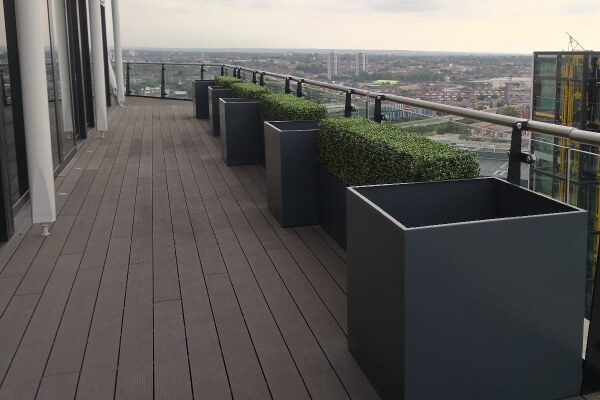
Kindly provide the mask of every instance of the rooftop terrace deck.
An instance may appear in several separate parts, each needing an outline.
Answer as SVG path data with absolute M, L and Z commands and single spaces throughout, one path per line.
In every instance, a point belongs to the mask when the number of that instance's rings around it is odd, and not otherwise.
M 0 399 L 309 399 L 374 399 L 379 398 L 346 348 L 346 267 L 343 253 L 318 226 L 282 230 L 266 207 L 264 167 L 228 167 L 221 161 L 219 140 L 209 135 L 207 122 L 192 118 L 191 103 L 129 98 L 127 107 L 110 109 L 110 129 L 103 140 L 94 131 L 56 181 L 58 217 L 49 237 L 40 237 L 40 228 L 25 221 L 19 225 L 17 234 L 0 251 Z
M 49 237 L 41 237 L 40 228 L 24 221 L 11 241 L 0 250 L 0 399 L 222 399 L 378 398 L 375 392 L 346 348 L 346 282 L 344 254 L 318 227 L 281 229 L 266 206 L 264 168 L 258 166 L 229 168 L 221 161 L 219 141 L 208 134 L 208 123 L 192 118 L 191 103 L 128 98 L 128 107 L 110 109 L 110 129 L 103 140 L 94 132 L 56 180 L 58 217 Z

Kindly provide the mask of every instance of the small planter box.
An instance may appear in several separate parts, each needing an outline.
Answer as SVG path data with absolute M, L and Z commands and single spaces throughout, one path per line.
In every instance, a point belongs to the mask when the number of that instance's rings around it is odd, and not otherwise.
M 194 80 L 194 92 L 193 107 L 196 119 L 208 119 L 209 117 L 208 86 L 214 86 L 214 80 Z
M 269 208 L 282 227 L 314 225 L 319 223 L 319 196 L 318 135 L 318 121 L 272 121 L 264 123 L 265 154 L 266 164 L 267 198 Z
M 319 177 L 319 207 L 320 223 L 323 228 L 336 242 L 342 249 L 346 250 L 346 193 L 346 184 L 322 168 L 320 168 Z
M 227 87 L 215 86 L 209 86 L 208 89 L 209 118 L 209 125 L 211 128 L 213 136 L 217 137 L 220 136 L 220 129 L 219 106 L 219 98 L 227 98 L 231 97 L 231 88 Z
M 259 102 L 257 99 L 235 98 L 221 98 L 219 101 L 219 112 L 221 136 L 221 145 L 222 157 L 228 166 L 239 165 L 244 165 L 261 164 L 264 159 L 264 142 L 262 134 L 262 127 L 260 124 L 260 113 Z
M 581 382 L 587 221 L 586 212 L 497 179 L 483 179 L 357 187 L 348 189 L 348 341 L 349 349 L 382 397 L 389 399 L 559 399 L 579 394 Z

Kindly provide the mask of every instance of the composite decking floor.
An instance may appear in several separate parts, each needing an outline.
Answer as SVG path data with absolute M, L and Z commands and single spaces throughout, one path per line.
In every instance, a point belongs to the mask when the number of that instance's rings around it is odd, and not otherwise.
M 48 237 L 40 236 L 41 228 L 24 218 L 13 238 L 0 249 L 0 400 L 37 399 L 52 400 L 75 399 L 375 399 L 379 398 L 346 348 L 346 256 L 318 226 L 283 230 L 267 209 L 264 170 L 261 166 L 227 167 L 221 160 L 219 139 L 210 136 L 208 123 L 192 118 L 192 103 L 129 98 L 127 108 L 113 107 L 109 112 L 109 130 L 103 139 L 93 132 L 56 180 L 57 219 Z
M 227 167 L 221 160 L 219 139 L 210 135 L 207 122 L 194 119 L 190 102 L 130 99 L 126 108 L 114 107 L 109 111 L 109 129 L 104 139 L 93 132 L 56 180 L 57 219 L 48 237 L 42 237 L 40 227 L 25 221 L 0 253 L 0 399 L 347 399 L 374 399 L 378 396 L 346 348 L 346 279 L 344 254 L 319 227 L 281 229 L 266 206 L 264 168 L 259 166 Z

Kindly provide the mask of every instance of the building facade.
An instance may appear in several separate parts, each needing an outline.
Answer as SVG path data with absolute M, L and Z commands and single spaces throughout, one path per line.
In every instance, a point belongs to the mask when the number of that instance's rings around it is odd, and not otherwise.
M 338 76 L 338 56 L 337 52 L 333 51 L 331 51 L 327 56 L 327 76 L 330 80 Z
M 367 68 L 367 56 L 365 52 L 360 52 L 356 54 L 355 65 L 355 76 L 359 76 L 361 72 L 366 72 Z
M 531 144 L 532 152 L 536 154 L 538 161 L 530 170 L 530 181 L 531 189 L 584 209 L 588 210 L 588 279 L 587 298 L 588 312 L 591 299 L 591 293 L 598 257 L 600 234 L 600 157 L 597 147 L 576 143 L 569 140 L 540 134 L 533 134 Z M 534 75 L 532 99 L 532 119 L 591 131 L 600 132 L 600 53 L 588 51 L 580 52 L 534 52 Z
M 31 124 L 27 116 L 31 113 L 31 92 L 26 93 L 25 84 L 35 79 L 30 74 L 28 54 L 32 54 L 31 49 L 44 48 L 45 64 L 45 88 L 40 90 L 47 93 L 48 120 L 40 122 L 49 124 L 52 170 L 55 177 L 76 153 L 78 143 L 87 138 L 88 130 L 96 125 L 97 107 L 94 103 L 90 38 L 90 6 L 100 6 L 103 21 L 102 28 L 105 32 L 104 5 L 97 1 L 75 0 L 4 0 L 0 2 L 0 100 L 3 111 L 0 115 L 0 242 L 7 241 L 14 232 L 14 218 L 30 200 L 31 178 L 36 172 L 29 171 L 31 163 L 27 154 L 34 152 L 31 143 Z M 37 43 L 23 32 L 31 26 L 22 22 L 30 17 L 37 22 L 37 6 L 41 7 L 40 27 L 43 34 L 43 43 Z M 107 47 L 104 33 L 103 48 Z M 35 13 L 27 11 L 36 6 Z M 109 91 L 104 85 L 100 91 Z

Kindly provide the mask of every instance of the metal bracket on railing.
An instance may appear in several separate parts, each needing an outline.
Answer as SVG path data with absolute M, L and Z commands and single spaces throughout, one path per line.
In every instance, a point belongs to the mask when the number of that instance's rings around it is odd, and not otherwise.
M 131 66 L 129 62 L 126 65 L 126 90 L 125 92 L 126 96 L 130 96 L 131 94 L 130 74 Z
M 373 117 L 375 122 L 380 123 L 384 120 L 384 117 L 381 110 L 381 101 L 383 100 L 385 96 L 381 95 L 377 95 L 375 98 L 374 113 L 374 117 Z
M 352 95 L 355 91 L 351 89 L 346 90 L 345 103 L 344 115 L 347 119 L 348 118 L 352 116 L 353 107 L 352 109 Z
M 225 74 L 225 65 L 221 65 L 221 76 L 224 76 Z
M 299 79 L 297 82 L 297 88 L 296 95 L 297 97 L 301 97 L 303 96 L 302 89 L 302 84 L 304 81 L 303 79 Z
M 164 63 L 162 64 L 161 73 L 161 97 L 162 99 L 166 98 L 166 83 L 165 74 L 166 68 Z
M 291 93 L 290 82 L 290 78 L 288 77 L 289 78 L 285 78 L 285 93 L 287 94 Z
M 260 86 L 264 86 L 265 84 L 264 77 L 265 73 L 263 72 L 261 72 L 260 75 L 260 80 L 259 84 Z
M 507 181 L 516 185 L 520 185 L 520 167 L 521 163 L 526 163 L 531 164 L 535 162 L 535 156 L 521 151 L 522 132 L 526 129 L 528 121 L 524 120 L 514 124 L 512 128 L 512 134 L 509 155 L 509 164 L 508 168 Z
M 200 71 L 200 77 L 202 81 L 204 79 L 205 65 L 203 64 L 201 64 Z
M 257 83 L 256 73 L 257 75 L 258 71 L 257 71 L 253 71 L 252 76 L 252 83 L 255 84 Z

